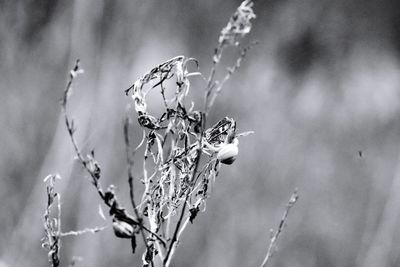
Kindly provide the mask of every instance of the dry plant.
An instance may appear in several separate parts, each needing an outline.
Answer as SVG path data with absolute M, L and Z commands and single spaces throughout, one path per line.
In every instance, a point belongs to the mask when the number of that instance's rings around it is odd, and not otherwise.
M 44 216 L 44 228 L 45 234 L 41 241 L 42 247 L 48 250 L 48 258 L 51 266 L 56 267 L 60 266 L 60 255 L 59 255 L 61 244 L 61 238 L 69 236 L 76 236 L 88 233 L 96 233 L 106 228 L 105 227 L 85 228 L 84 230 L 74 231 L 62 232 L 61 227 L 61 197 L 59 193 L 55 191 L 55 181 L 62 178 L 57 174 L 52 175 L 48 175 L 44 180 L 46 184 L 47 201 Z M 73 258 L 69 265 L 71 266 L 75 265 L 75 262 L 81 260 L 78 258 Z
M 115 187 L 111 184 L 105 191 L 100 184 L 101 168 L 95 157 L 93 149 L 85 156 L 80 149 L 74 135 L 76 129 L 73 121 L 68 117 L 67 104 L 73 82 L 76 76 L 83 72 L 78 61 L 72 70 L 61 103 L 67 129 L 78 160 L 87 172 L 101 199 L 109 209 L 115 235 L 120 238 L 130 239 L 132 252 L 136 251 L 137 237 L 143 241 L 145 248 L 142 257 L 142 266 L 170 266 L 181 236 L 188 224 L 194 222 L 199 212 L 206 210 L 206 202 L 210 194 L 210 188 L 218 175 L 222 164 L 230 165 L 234 162 L 238 152 L 238 137 L 247 135 L 252 132 L 236 133 L 236 120 L 228 117 L 223 118 L 211 127 L 207 127 L 208 115 L 217 97 L 230 77 L 240 66 L 248 51 L 256 42 L 244 47 L 240 44 L 241 39 L 251 31 L 251 20 L 256 17 L 252 9 L 253 3 L 249 0 L 244 0 L 220 33 L 217 47 L 214 52 L 213 63 L 209 76 L 205 77 L 199 70 L 197 59 L 181 56 L 177 56 L 153 68 L 136 81 L 124 92 L 132 97 L 134 108 L 133 114 L 128 114 L 124 124 L 124 136 L 128 169 L 128 179 L 133 215 L 122 206 L 115 193 Z M 187 98 L 193 76 L 205 81 L 205 98 L 203 110 L 195 109 L 195 104 Z M 228 67 L 226 73 L 220 81 L 215 78 L 224 49 L 229 46 L 240 48 L 240 54 L 233 66 Z M 151 108 L 148 99 L 152 90 L 158 90 L 161 96 L 163 105 L 161 114 L 157 115 L 150 112 Z M 130 138 L 131 119 L 133 116 L 137 118 L 139 125 L 143 132 L 143 138 L 135 148 Z M 133 175 L 134 155 L 143 150 L 142 170 L 139 178 Z M 135 197 L 134 182 L 139 180 L 144 189 L 139 201 Z M 48 244 L 52 255 L 58 255 L 59 245 L 51 245 L 58 242 L 59 238 L 53 241 L 49 238 Z M 50 224 L 44 228 L 54 233 L 54 226 Z
M 60 249 L 61 223 L 61 211 L 60 196 L 55 190 L 55 180 L 61 178 L 57 175 L 48 175 L 44 180 L 45 183 L 47 183 L 46 190 L 47 188 L 47 204 L 44 215 L 44 224 L 45 236 L 41 239 L 42 247 L 48 250 L 48 256 L 51 266 L 56 267 L 60 265 L 60 257 L 59 253 Z M 51 215 L 52 209 L 54 205 L 57 205 L 56 211 L 57 211 L 56 217 Z
M 263 261 L 260 267 L 266 267 L 268 264 L 274 253 L 277 248 L 277 242 L 286 224 L 287 218 L 292 207 L 295 205 L 299 198 L 299 196 L 296 189 L 292 195 L 291 196 L 286 206 L 286 208 L 278 226 L 278 229 L 274 232 L 271 228 L 271 236 L 270 241 L 267 252 Z

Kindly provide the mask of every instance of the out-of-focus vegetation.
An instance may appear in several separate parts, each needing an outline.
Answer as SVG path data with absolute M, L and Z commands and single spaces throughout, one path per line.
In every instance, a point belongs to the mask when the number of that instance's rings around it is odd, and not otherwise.
M 254 8 L 257 14 L 251 36 L 260 40 L 260 44 L 250 52 L 241 69 L 229 82 L 214 107 L 213 123 L 228 114 L 238 121 L 238 131 L 253 130 L 257 133 L 241 141 L 239 157 L 233 165 L 224 167 L 216 182 L 205 213 L 200 214 L 195 224 L 187 229 L 173 262 L 173 266 L 258 266 L 268 246 L 269 228 L 276 227 L 288 198 L 294 187 L 298 187 L 301 200 L 293 210 L 272 263 L 277 266 L 396 266 L 400 264 L 400 235 L 397 227 L 400 208 L 399 125 L 400 91 L 400 27 L 399 4 L 395 0 L 349 1 L 342 0 L 324 1 L 319 0 L 283 1 L 257 1 Z M 211 67 L 211 57 L 220 31 L 240 1 L 209 0 L 205 1 L 65 1 L 42 1 L 0 1 L 0 122 L 2 127 L 0 161 L 0 266 L 46 266 L 47 252 L 41 248 L 39 240 L 43 234 L 42 217 L 46 195 L 42 179 L 49 173 L 59 172 L 63 178 L 58 184 L 62 199 L 62 223 L 65 231 L 105 224 L 98 214 L 98 198 L 80 166 L 74 160 L 74 154 L 61 118 L 59 102 L 66 79 L 66 74 L 76 58 L 81 59 L 85 74 L 78 79 L 70 105 L 72 116 L 78 125 L 77 138 L 84 149 L 96 148 L 96 157 L 102 166 L 104 184 L 115 183 L 119 193 L 128 202 L 128 194 L 122 125 L 126 107 L 130 100 L 122 92 L 140 75 L 158 63 L 181 54 L 197 58 L 204 73 Z M 130 266 L 139 261 L 140 253 L 131 255 L 128 243 L 113 238 L 113 232 L 109 229 L 98 234 L 66 238 L 60 252 L 65 265 L 72 256 L 83 256 L 82 266 Z M 204 92 L 191 92 L 199 100 Z

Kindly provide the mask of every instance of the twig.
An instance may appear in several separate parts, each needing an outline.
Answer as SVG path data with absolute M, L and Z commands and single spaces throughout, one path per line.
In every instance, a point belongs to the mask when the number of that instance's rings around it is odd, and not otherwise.
M 175 244 L 178 240 L 177 237 L 179 230 L 181 224 L 184 216 L 187 204 L 187 202 L 189 195 L 189 190 L 186 194 L 185 201 L 182 207 L 179 219 L 176 225 L 175 230 L 166 255 L 163 262 L 164 266 L 167 267 L 169 266 L 173 255 L 175 250 Z
M 188 199 L 190 195 L 190 191 L 189 189 L 186 193 L 185 200 L 183 204 L 180 216 L 176 226 L 174 232 L 171 242 L 166 255 L 163 262 L 164 266 L 167 267 L 169 266 L 176 247 L 175 244 L 178 240 L 178 234 L 180 237 L 180 226 L 183 220 L 187 204 Z M 194 168 L 192 175 L 191 180 L 192 185 L 195 180 L 198 168 L 200 163 L 202 151 L 202 138 L 200 138 L 199 145 L 199 147 L 197 151 L 197 155 Z M 201 116 L 201 125 L 200 136 L 203 136 L 206 122 L 206 115 L 204 112 Z M 183 225 L 186 226 L 186 223 Z
M 65 232 L 60 233 L 60 237 L 73 236 L 84 235 L 82 234 L 90 233 L 94 234 L 105 229 L 107 227 L 96 227 L 94 228 L 86 228 L 82 230 L 75 231 L 71 231 Z
M 64 91 L 63 97 L 61 101 L 62 110 L 64 115 L 65 122 L 70 138 L 76 154 L 79 160 L 83 166 L 88 172 L 92 178 L 92 182 L 96 187 L 99 194 L 102 199 L 104 199 L 104 195 L 102 191 L 99 187 L 98 181 L 98 177 L 96 177 L 95 173 L 90 169 L 89 169 L 87 160 L 84 159 L 75 139 L 74 133 L 75 131 L 74 122 L 68 118 L 67 107 L 68 100 L 69 96 L 73 83 L 75 77 L 79 74 L 85 72 L 80 67 L 80 61 L 81 60 L 77 59 L 74 68 L 70 72 L 69 80 L 66 87 Z
M 95 186 L 100 197 L 108 207 L 112 208 L 112 204 L 107 200 L 105 195 L 98 181 L 100 174 L 97 169 L 90 166 L 94 159 L 87 160 L 83 157 L 76 140 L 74 134 L 75 130 L 74 126 L 73 121 L 69 119 L 67 111 L 67 105 L 68 99 L 73 82 L 75 77 L 79 74 L 83 73 L 83 69 L 80 68 L 80 60 L 78 59 L 75 64 L 74 68 L 70 71 L 70 77 L 66 87 L 64 91 L 63 97 L 61 101 L 62 110 L 64 115 L 65 121 L 66 126 L 72 143 L 79 161 L 89 174 L 92 179 L 91 183 Z M 153 236 L 158 240 L 165 246 L 165 241 L 158 235 L 146 227 L 142 224 L 141 228 L 142 228 Z M 136 220 L 127 214 L 124 215 L 135 224 L 140 226 L 140 222 Z
M 214 79 L 216 72 L 217 67 L 220 61 L 219 59 L 220 59 L 223 49 L 222 43 L 219 43 L 217 47 L 215 50 L 213 58 L 213 64 L 211 68 L 210 73 L 207 80 L 207 86 L 205 90 L 205 95 L 204 110 L 208 111 L 209 100 L 209 96 L 210 98 L 213 89 L 215 85 Z
M 220 93 L 221 92 L 224 85 L 231 77 L 240 67 L 243 60 L 246 56 L 248 51 L 253 47 L 258 44 L 258 41 L 253 41 L 247 46 L 242 49 L 240 55 L 237 59 L 234 65 L 230 67 L 228 67 L 227 72 L 223 79 L 220 83 L 216 82 L 215 83 L 213 87 L 217 86 L 214 90 L 214 92 L 211 96 L 211 87 L 208 87 L 212 85 L 212 84 L 209 80 L 209 86 L 206 88 L 209 88 L 206 95 L 207 97 L 206 101 L 208 101 L 208 104 L 206 104 L 206 112 L 207 114 L 213 105 L 217 97 Z M 211 97 L 211 99 L 208 98 Z M 211 79 L 211 74 L 210 77 Z
M 276 244 L 281 233 L 282 233 L 284 226 L 285 228 L 287 218 L 290 210 L 295 204 L 300 196 L 297 193 L 297 188 L 291 196 L 284 213 L 279 224 L 278 230 L 276 231 L 270 240 L 270 243 L 265 257 L 260 267 L 265 267 L 272 256 L 276 247 Z
M 44 226 L 45 236 L 41 239 L 42 247 L 49 250 L 48 255 L 49 261 L 52 267 L 56 267 L 60 266 L 60 260 L 61 234 L 61 211 L 60 194 L 55 191 L 55 180 L 60 179 L 59 175 L 48 175 L 44 180 L 45 183 L 47 183 L 47 204 L 46 209 L 44 215 Z M 57 203 L 57 217 L 52 219 L 51 215 L 51 210 L 56 201 Z
M 148 251 L 150 249 L 147 243 L 147 239 L 145 234 L 144 231 L 143 224 L 143 220 L 138 211 L 135 200 L 134 193 L 133 178 L 133 174 L 132 169 L 133 171 L 134 162 L 133 158 L 137 150 L 141 145 L 143 142 L 140 143 L 138 147 L 137 147 L 133 150 L 131 150 L 131 146 L 129 136 L 129 118 L 126 116 L 124 124 L 124 137 L 128 167 L 128 179 L 130 196 L 131 204 L 133 208 L 136 217 L 139 223 L 139 229 L 145 246 Z M 151 265 L 153 266 L 153 261 L 151 261 Z
M 241 42 L 238 40 L 250 32 L 252 25 L 250 21 L 256 17 L 252 9 L 253 3 L 251 0 L 245 0 L 240 5 L 235 12 L 230 18 L 227 25 L 221 30 L 218 40 L 218 45 L 214 51 L 213 60 L 213 64 L 207 82 L 205 97 L 205 112 L 208 113 L 216 97 L 221 90 L 223 85 L 239 67 L 242 60 L 245 57 L 247 50 L 251 48 L 255 43 L 250 44 L 247 48 L 242 49 L 240 57 L 237 59 L 236 63 L 232 68 L 228 68 L 229 71 L 212 96 L 212 92 L 218 84 L 214 79 L 217 67 L 221 59 L 224 48 L 228 46 L 239 46 Z

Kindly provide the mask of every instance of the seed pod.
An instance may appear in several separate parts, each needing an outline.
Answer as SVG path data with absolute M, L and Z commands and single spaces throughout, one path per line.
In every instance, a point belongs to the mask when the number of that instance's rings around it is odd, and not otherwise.
M 229 165 L 233 163 L 235 161 L 236 157 L 238 154 L 238 149 L 237 142 L 235 142 L 233 143 L 224 145 L 220 150 L 217 155 L 217 159 L 221 161 L 221 163 Z
M 133 226 L 123 221 L 114 220 L 113 223 L 113 229 L 116 236 L 120 238 L 130 238 L 133 236 L 134 232 Z

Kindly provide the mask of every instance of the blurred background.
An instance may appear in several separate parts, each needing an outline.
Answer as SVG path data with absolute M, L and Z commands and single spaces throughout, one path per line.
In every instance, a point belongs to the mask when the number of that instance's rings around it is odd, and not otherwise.
M 271 228 L 276 229 L 290 195 L 297 187 L 301 198 L 292 211 L 271 266 L 400 266 L 400 248 L 399 216 L 400 208 L 400 164 L 399 160 L 400 106 L 400 2 L 393 0 L 271 0 L 255 2 L 254 10 L 257 16 L 248 40 L 258 39 L 261 43 L 250 51 L 240 70 L 227 84 L 214 107 L 208 123 L 213 124 L 225 115 L 237 119 L 239 131 L 255 130 L 255 134 L 241 139 L 239 157 L 232 166 L 223 166 L 206 209 L 185 232 L 173 262 L 173 266 L 259 266 L 266 252 Z M 214 0 L 192 1 L 176 0 L 164 1 L 92 0 L 78 1 L 56 0 L 0 1 L 0 149 L 0 266 L 47 266 L 47 252 L 39 246 L 43 231 L 42 218 L 46 201 L 44 178 L 48 173 L 60 173 L 62 180 L 55 185 L 62 198 L 62 227 L 64 231 L 107 225 L 98 214 L 99 198 L 82 169 L 76 162 L 60 112 L 59 100 L 75 58 L 80 58 L 86 73 L 77 79 L 70 103 L 71 117 L 76 121 L 78 141 L 85 151 L 95 148 L 103 173 L 101 182 L 105 188 L 110 183 L 117 185 L 119 197 L 129 206 L 122 124 L 130 100 L 123 92 L 142 74 L 160 62 L 181 54 L 199 59 L 201 71 L 208 74 L 211 64 L 211 58 L 219 33 L 241 1 Z M 129 241 L 115 238 L 109 227 L 99 234 L 64 238 L 62 249 L 62 262 L 65 267 L 74 255 L 84 258 L 77 266 L 139 266 L 142 247 L 138 248 L 139 253 L 132 256 Z M 195 82 L 192 89 L 194 98 L 200 101 L 202 84 Z M 231 49 L 226 56 L 232 60 L 237 53 Z

